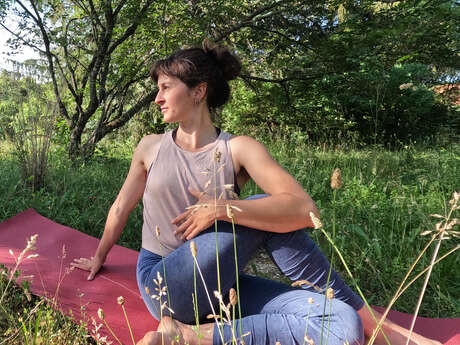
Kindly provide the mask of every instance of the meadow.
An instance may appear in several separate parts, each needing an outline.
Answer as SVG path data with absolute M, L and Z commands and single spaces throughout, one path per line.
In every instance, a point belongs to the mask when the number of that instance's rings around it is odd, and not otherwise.
M 335 232 L 334 241 L 345 259 L 357 282 L 370 304 L 386 306 L 412 263 L 428 241 L 430 236 L 421 236 L 421 232 L 434 229 L 437 221 L 431 214 L 446 214 L 453 191 L 460 191 L 460 144 L 430 147 L 407 146 L 397 151 L 389 151 L 377 146 L 361 149 L 309 146 L 300 138 L 266 137 L 261 139 L 278 162 L 294 176 L 316 202 L 321 212 L 325 232 Z M 72 165 L 62 147 L 52 146 L 46 187 L 34 192 L 22 183 L 12 146 L 5 142 L 0 142 L 0 222 L 30 207 L 44 216 L 99 238 L 102 234 L 106 215 L 127 174 L 134 145 L 129 142 L 109 140 L 99 148 L 91 161 Z M 460 317 L 460 256 L 456 253 L 447 257 L 434 267 L 419 314 L 428 317 Z M 30 302 L 19 288 L 8 294 L 0 313 L 0 334 L 11 334 L 21 327 L 20 334 L 34 333 L 34 323 L 24 324 L 23 319 L 41 300 L 33 298 Z M 133 212 L 119 241 L 120 245 L 139 250 L 141 244 L 142 206 L 140 203 Z M 405 312 L 413 312 L 422 284 L 420 279 L 399 298 L 393 308 Z M 321 231 L 308 229 L 308 233 L 321 247 L 329 257 L 333 250 Z M 336 168 L 341 168 L 343 186 L 334 192 L 330 185 L 331 172 Z M 458 245 L 458 237 L 442 241 L 439 257 Z M 429 265 L 433 245 L 416 266 L 413 275 Z M 83 332 L 83 325 L 67 332 L 76 339 L 89 342 Z M 261 192 L 255 184 L 249 183 L 242 192 L 242 197 Z M 334 267 L 351 284 L 343 266 L 335 254 Z M 246 269 L 250 272 L 265 275 L 264 266 L 253 264 Z M 1 274 L 0 294 L 5 287 L 5 274 Z M 57 312 L 44 306 L 43 316 Z M 19 335 L 12 344 L 21 343 Z M 64 318 L 55 322 L 69 323 Z

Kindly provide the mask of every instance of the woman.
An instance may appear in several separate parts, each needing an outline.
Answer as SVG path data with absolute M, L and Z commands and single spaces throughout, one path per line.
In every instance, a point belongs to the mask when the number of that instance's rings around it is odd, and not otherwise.
M 230 92 L 228 81 L 237 77 L 241 67 L 239 60 L 227 50 L 204 41 L 202 48 L 180 50 L 167 59 L 157 62 L 150 72 L 159 88 L 155 102 L 160 108 L 166 123 L 179 123 L 178 129 L 161 135 L 149 135 L 143 138 L 134 152 L 129 173 L 108 215 L 103 236 L 93 259 L 75 259 L 74 266 L 91 271 L 87 279 L 92 280 L 103 264 L 108 253 L 119 237 L 130 213 L 142 196 L 144 205 L 144 223 L 142 231 L 142 247 L 137 264 L 137 278 L 141 294 L 152 316 L 161 320 L 158 332 L 148 332 L 138 344 L 160 344 L 164 338 L 190 344 L 218 345 L 232 340 L 231 326 L 224 326 L 222 335 L 216 324 L 201 324 L 199 338 L 189 325 L 196 321 L 192 293 L 196 299 L 198 319 L 202 322 L 212 311 L 204 287 L 199 280 L 196 292 L 193 283 L 194 262 L 187 242 L 193 239 L 197 249 L 196 260 L 205 278 L 207 289 L 212 292 L 219 289 L 225 296 L 236 283 L 236 264 L 239 270 L 245 265 L 256 248 L 262 244 L 284 274 L 293 281 L 306 280 L 323 290 L 327 288 L 329 263 L 301 228 L 313 226 L 309 213 L 320 216 L 314 202 L 294 179 L 273 160 L 263 145 L 248 136 L 233 136 L 214 127 L 211 120 L 211 111 L 227 103 Z M 333 271 L 328 283 L 336 298 L 318 293 L 308 283 L 299 288 L 256 277 L 239 274 L 239 285 L 242 319 L 236 321 L 236 330 L 243 330 L 245 344 L 283 344 L 313 342 L 317 344 L 360 344 L 364 342 L 363 331 L 367 337 L 372 334 L 375 323 L 359 297 Z M 249 179 L 253 179 L 266 195 L 245 200 L 231 198 Z M 384 329 L 392 344 L 404 343 L 409 331 L 385 321 Z M 163 276 L 170 296 L 160 296 L 161 302 L 151 296 L 157 287 L 157 273 Z M 414 333 L 413 344 L 437 344 Z M 234 255 L 234 239 L 230 216 L 237 225 L 236 234 L 237 264 Z M 218 232 L 214 231 L 214 221 L 218 220 Z M 174 310 L 173 320 L 167 308 Z M 233 211 L 233 216 L 228 214 L 227 208 Z M 217 299 L 212 301 L 217 308 Z M 219 256 L 217 263 L 216 246 Z

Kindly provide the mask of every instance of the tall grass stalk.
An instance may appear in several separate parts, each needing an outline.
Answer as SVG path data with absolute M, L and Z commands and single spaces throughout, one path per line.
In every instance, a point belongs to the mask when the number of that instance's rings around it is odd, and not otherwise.
M 334 242 L 336 239 L 336 204 L 337 190 L 341 188 L 342 186 L 341 172 L 339 168 L 335 168 L 331 176 L 331 187 L 333 192 L 332 213 L 332 238 Z M 333 249 L 331 252 L 330 265 L 326 282 L 325 291 L 329 288 L 329 285 L 335 258 Z M 321 327 L 320 343 L 322 344 L 323 339 L 324 319 L 325 314 L 326 310 L 326 299 L 323 307 L 323 311 Z M 330 318 L 329 316 L 326 340 L 326 345 L 329 334 L 330 324 Z
M 239 270 L 237 254 L 236 234 L 235 227 L 234 216 L 231 208 L 229 204 L 226 205 L 227 211 L 227 217 L 231 218 L 233 237 L 234 247 L 234 251 L 236 275 L 236 292 L 238 308 L 239 319 L 241 320 L 242 316 L 240 299 L 239 278 Z M 240 321 L 239 325 L 240 337 L 243 333 L 242 330 L 242 324 Z M 234 321 L 234 316 L 233 319 Z
M 214 184 L 213 189 L 214 193 L 213 198 L 214 196 L 214 226 L 215 230 L 216 252 L 216 259 L 217 273 L 218 293 L 222 294 L 221 288 L 220 271 L 219 256 L 218 241 L 218 234 L 217 211 L 217 164 L 220 163 L 221 153 L 216 149 L 213 154 L 213 176 Z M 221 321 L 223 317 L 222 309 L 220 308 L 219 313 Z M 223 328 L 220 332 L 223 333 Z M 223 337 L 222 340 L 223 342 Z
M 356 281 L 347 264 L 340 251 L 334 242 L 324 229 L 322 224 L 312 212 L 310 212 L 310 216 L 315 227 L 315 229 L 319 229 L 323 234 L 335 250 L 347 272 L 352 281 L 360 296 L 363 300 L 370 313 L 374 319 L 375 323 L 377 320 L 368 302 Z M 391 345 L 385 333 L 381 330 L 384 337 L 388 345 Z M 373 343 L 369 342 L 369 345 Z
M 121 295 L 117 300 L 118 304 L 121 306 L 127 325 L 131 338 L 133 345 L 135 345 L 134 337 L 133 334 L 131 326 L 125 309 L 124 304 L 124 299 Z
M 14 269 L 10 272 L 10 276 L 7 282 L 7 284 L 0 298 L 0 305 L 1 305 L 11 284 L 14 279 L 15 273 L 17 272 L 18 268 L 23 261 L 27 259 L 32 259 L 39 256 L 36 254 L 31 254 L 26 257 L 27 253 L 36 249 L 35 245 L 39 234 L 34 234 L 27 240 L 27 244 L 24 250 L 20 253 L 18 257 L 15 256 L 12 250 L 9 251 L 10 255 L 14 257 L 15 263 Z
M 430 269 L 431 265 L 425 268 L 412 279 L 400 292 L 397 296 L 398 299 L 413 283 L 414 283 Z M 433 265 L 437 264 L 453 253 L 458 250 L 460 250 L 460 245 L 457 245 L 457 246 L 448 251 L 435 261 L 434 260 Z
M 458 246 L 449 251 L 439 259 L 437 261 L 436 258 L 445 232 L 453 227 L 459 221 L 455 219 L 451 222 L 452 212 L 458 209 L 457 205 L 459 198 L 459 194 L 454 191 L 454 198 L 450 201 L 452 205 L 447 216 L 445 217 L 438 215 L 433 215 L 438 218 L 444 218 L 444 225 L 441 226 L 442 221 L 436 225 L 436 230 L 430 240 L 425 246 L 407 272 L 404 278 L 400 284 L 397 290 L 386 309 L 378 325 L 377 329 L 379 329 L 384 321 L 391 308 L 395 302 L 402 294 L 408 288 L 426 272 L 429 272 L 426 278 L 419 297 L 413 319 L 411 324 L 409 337 L 407 341 L 408 342 L 412 333 L 415 322 L 428 281 L 433 267 L 436 264 L 446 257 L 460 248 L 460 246 Z M 426 251 L 436 239 L 438 237 L 438 241 L 429 266 L 423 270 L 418 274 L 405 286 L 404 285 L 411 273 Z M 372 345 L 375 339 L 376 335 L 375 333 L 369 340 L 369 345 Z M 426 235 L 434 231 L 430 230 L 422 233 L 421 235 Z M 452 235 L 458 237 L 458 232 L 452 231 Z
M 194 241 L 190 241 L 190 247 L 193 259 L 203 284 L 212 312 L 213 317 L 215 321 L 218 326 L 219 334 L 221 338 L 222 344 L 224 344 L 225 343 L 223 335 L 223 329 L 219 323 L 218 318 L 217 320 L 217 315 L 213 306 L 213 304 L 210 297 L 209 292 L 206 286 L 206 283 L 202 274 L 200 267 L 196 258 L 197 250 Z
M 432 272 L 441 244 L 444 239 L 444 235 L 446 234 L 448 230 L 452 229 L 454 225 L 458 223 L 458 220 L 450 221 L 452 214 L 454 210 L 458 209 L 457 204 L 460 197 L 458 193 L 454 192 L 451 201 L 451 207 L 448 215 L 444 217 L 439 215 L 431 215 L 437 218 L 443 218 L 443 220 L 436 225 L 436 229 L 439 233 L 437 243 L 430 262 L 429 268 L 422 287 L 416 307 L 414 313 L 409 332 L 409 336 L 407 340 L 406 345 L 408 345 L 411 337 L 420 306 L 422 302 L 426 288 Z M 457 233 L 455 231 L 454 235 Z
M 114 338 L 120 345 L 123 345 L 119 338 L 116 335 L 105 319 L 105 315 L 102 309 L 100 307 L 97 312 L 99 318 L 103 323 L 107 329 L 108 329 L 110 333 Z

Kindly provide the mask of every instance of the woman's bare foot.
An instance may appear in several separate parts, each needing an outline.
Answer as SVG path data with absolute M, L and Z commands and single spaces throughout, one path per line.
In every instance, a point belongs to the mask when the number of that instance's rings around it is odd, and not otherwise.
M 169 317 L 163 317 L 158 327 L 157 331 L 151 331 L 145 334 L 144 338 L 136 344 L 139 345 L 198 345 L 198 336 L 191 326 L 182 323 Z M 200 342 L 201 345 L 212 345 L 214 324 L 205 324 L 200 326 L 200 333 L 201 337 Z

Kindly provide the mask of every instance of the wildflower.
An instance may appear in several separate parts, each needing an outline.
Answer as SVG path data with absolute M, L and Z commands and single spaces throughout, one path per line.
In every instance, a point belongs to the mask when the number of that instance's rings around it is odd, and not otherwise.
M 117 302 L 119 305 L 123 305 L 124 304 L 124 300 L 123 296 L 119 296 L 117 300 Z
M 307 298 L 309 299 L 307 300 L 309 304 L 313 304 L 314 302 L 313 298 L 309 297 L 311 298 Z
M 105 315 L 102 309 L 100 307 L 97 312 L 98 316 L 101 320 L 104 320 L 105 316 Z
M 336 190 L 341 188 L 343 183 L 342 182 L 341 171 L 339 168 L 335 168 L 331 176 L 331 182 L 330 184 L 332 189 Z
M 323 225 L 317 216 L 312 212 L 309 213 L 309 214 L 315 229 L 319 229 L 323 227 Z
M 328 288 L 326 291 L 326 298 L 330 300 L 334 299 L 335 295 L 334 297 L 334 290 L 332 288 Z
M 193 257 L 194 258 L 196 258 L 197 252 L 197 250 L 196 245 L 194 241 L 191 241 L 190 244 L 190 250 Z

